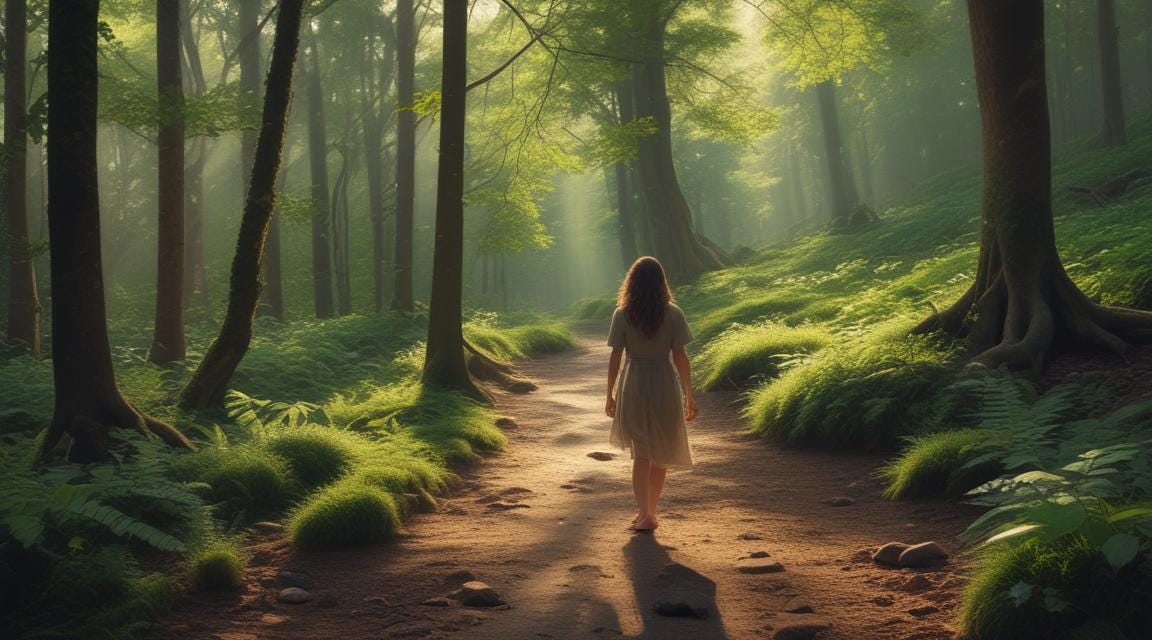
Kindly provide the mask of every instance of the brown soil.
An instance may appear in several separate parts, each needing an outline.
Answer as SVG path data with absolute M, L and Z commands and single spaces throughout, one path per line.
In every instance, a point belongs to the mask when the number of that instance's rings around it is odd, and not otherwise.
M 276 534 L 253 542 L 245 592 L 231 596 L 186 596 L 161 623 L 166 638 L 240 640 L 260 638 L 343 639 L 420 637 L 489 639 L 584 638 L 721 639 L 769 638 L 788 625 L 815 622 L 829 625 L 819 638 L 862 640 L 948 638 L 965 567 L 958 557 L 930 571 L 883 568 L 870 562 L 866 552 L 888 541 L 935 541 L 958 552 L 956 536 L 973 517 L 972 508 L 944 503 L 884 501 L 872 473 L 882 459 L 869 455 L 784 449 L 748 436 L 738 416 L 738 394 L 723 392 L 700 394 L 701 417 L 689 426 L 698 465 L 670 473 L 659 531 L 638 535 L 625 530 L 633 512 L 626 455 L 600 462 L 586 454 L 607 451 L 608 420 L 602 415 L 607 349 L 588 337 L 578 350 L 523 363 L 523 371 L 540 385 L 540 391 L 526 396 L 501 395 L 500 411 L 515 418 L 507 451 L 464 471 L 461 491 L 441 501 L 438 512 L 416 516 L 397 540 L 388 544 L 337 552 L 297 552 Z M 424 600 L 448 594 L 470 576 L 491 584 L 510 605 L 505 609 L 422 606 Z M 273 576 L 285 569 L 306 574 L 314 583 L 311 602 L 299 605 L 277 604 Z M 736 569 L 738 559 L 763 550 L 786 567 L 782 573 L 744 574 Z M 708 619 L 661 617 L 652 608 L 665 599 L 708 609 Z M 809 601 L 814 613 L 786 613 L 796 597 Z M 850 506 L 831 506 L 823 502 L 841 496 L 854 500 Z

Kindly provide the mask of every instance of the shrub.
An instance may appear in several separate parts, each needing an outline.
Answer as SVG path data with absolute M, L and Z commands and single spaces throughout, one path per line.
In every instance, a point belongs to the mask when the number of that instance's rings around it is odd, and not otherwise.
M 734 325 L 711 341 L 701 350 L 698 362 L 701 389 L 708 390 L 723 388 L 741 388 L 758 379 L 771 378 L 778 374 L 782 363 L 792 357 L 812 353 L 826 346 L 833 339 L 826 331 L 808 324 L 793 328 L 775 320 L 749 325 Z
M 302 548 L 317 549 L 343 548 L 384 541 L 399 527 L 401 513 L 392 494 L 353 478 L 349 478 L 318 491 L 305 501 L 291 517 L 289 527 L 294 544 Z
M 867 449 L 892 447 L 901 437 L 938 425 L 950 408 L 937 402 L 939 392 L 957 377 L 958 369 L 952 365 L 953 354 L 922 336 L 908 336 L 893 332 L 898 338 L 879 332 L 867 338 L 842 342 L 822 351 L 807 362 L 788 369 L 777 378 L 751 391 L 744 411 L 753 431 L 788 444 Z
M 909 447 L 896 458 L 882 468 L 878 474 L 888 483 L 884 495 L 891 499 L 925 498 L 940 495 L 959 496 L 999 475 L 1000 465 L 992 463 L 979 467 L 965 467 L 966 463 L 973 459 L 988 439 L 988 432 L 980 429 L 963 429 L 937 433 L 911 438 Z
M 570 330 L 558 323 L 539 323 L 515 327 L 508 330 L 511 338 L 525 356 L 529 357 L 542 354 L 563 352 L 575 348 L 575 341 Z
M 580 300 L 573 304 L 571 310 L 571 316 L 579 320 L 586 320 L 605 321 L 610 320 L 616 307 L 616 302 L 615 298 L 603 297 L 605 298 L 588 298 Z
M 286 505 L 292 492 L 292 480 L 290 468 L 284 459 L 267 450 L 250 446 L 242 446 L 228 449 L 213 449 L 187 456 L 178 467 L 179 473 L 185 477 L 199 480 L 209 485 L 208 499 L 215 504 L 219 514 L 227 519 L 237 517 L 248 520 L 275 513 Z
M 231 541 L 214 541 L 193 553 L 188 561 L 188 570 L 190 586 L 195 590 L 223 591 L 240 589 L 243 585 L 243 574 L 246 562 L 239 544 Z
M 319 487 L 329 483 L 344 475 L 353 465 L 355 454 L 353 445 L 342 431 L 328 427 L 313 425 L 306 425 L 299 428 L 282 429 L 263 444 L 271 452 L 287 461 L 294 475 L 304 487 L 309 489 Z

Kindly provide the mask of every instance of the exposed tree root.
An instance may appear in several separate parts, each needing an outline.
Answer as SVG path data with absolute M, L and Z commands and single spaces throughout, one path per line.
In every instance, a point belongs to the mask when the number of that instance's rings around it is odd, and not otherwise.
M 65 459 L 74 462 L 97 462 L 106 458 L 108 449 L 108 435 L 111 428 L 132 428 L 145 437 L 157 437 L 170 446 L 195 451 L 196 447 L 181 433 L 170 425 L 138 411 L 121 397 L 99 411 L 76 411 L 64 414 L 57 412 L 38 449 L 37 460 L 44 460 L 51 457 L 56 449 L 65 444 Z
M 496 360 L 479 351 L 474 345 L 466 340 L 464 342 L 469 373 L 478 380 L 495 384 L 507 391 L 520 394 L 528 393 L 537 389 L 536 385 L 510 365 Z

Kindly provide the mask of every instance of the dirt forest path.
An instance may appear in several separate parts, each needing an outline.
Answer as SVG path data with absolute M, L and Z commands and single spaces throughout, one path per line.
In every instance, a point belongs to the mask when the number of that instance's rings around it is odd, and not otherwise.
M 602 412 L 607 354 L 600 338 L 584 336 L 577 350 L 522 363 L 522 370 L 541 386 L 535 394 L 501 396 L 498 411 L 515 419 L 507 450 L 465 471 L 463 486 L 433 513 L 417 515 L 393 543 L 338 552 L 298 553 L 275 532 L 254 544 L 244 594 L 186 597 L 161 624 L 164 637 L 245 640 L 258 638 L 297 639 L 457 638 L 516 640 L 578 638 L 731 639 L 815 637 L 846 640 L 951 638 L 950 622 L 964 575 L 958 559 L 932 570 L 892 569 L 875 566 L 862 551 L 890 541 L 919 542 L 933 539 L 954 551 L 956 535 L 971 518 L 971 510 L 943 503 L 885 502 L 871 473 L 880 460 L 877 456 L 784 449 L 747 435 L 738 416 L 737 393 L 700 393 L 700 418 L 689 426 L 697 466 L 669 473 L 660 529 L 653 534 L 634 534 L 625 529 L 634 512 L 629 481 L 629 461 L 606 443 L 609 422 Z M 508 604 L 507 608 L 483 609 L 423 604 L 474 578 L 490 584 Z M 309 588 L 313 600 L 299 605 L 276 603 L 277 579 L 285 571 Z M 739 559 L 763 551 L 785 568 L 779 573 L 746 574 L 736 568 Z M 707 619 L 661 616 L 652 609 L 663 600 L 709 610 Z M 616 452 L 616 459 L 600 462 L 588 453 Z M 824 503 L 841 496 L 852 499 L 847 507 Z

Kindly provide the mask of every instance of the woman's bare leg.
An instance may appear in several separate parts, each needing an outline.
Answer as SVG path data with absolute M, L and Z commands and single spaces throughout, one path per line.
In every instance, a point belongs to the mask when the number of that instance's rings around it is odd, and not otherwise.
M 633 465 L 632 480 L 634 493 L 639 513 L 631 528 L 638 530 L 649 530 L 655 528 L 655 517 L 650 508 L 651 501 L 650 494 L 650 477 L 652 468 L 649 460 L 645 458 L 635 458 Z
M 649 480 L 648 486 L 649 514 L 655 516 L 656 512 L 656 507 L 663 490 L 665 483 L 667 468 L 650 463 Z

